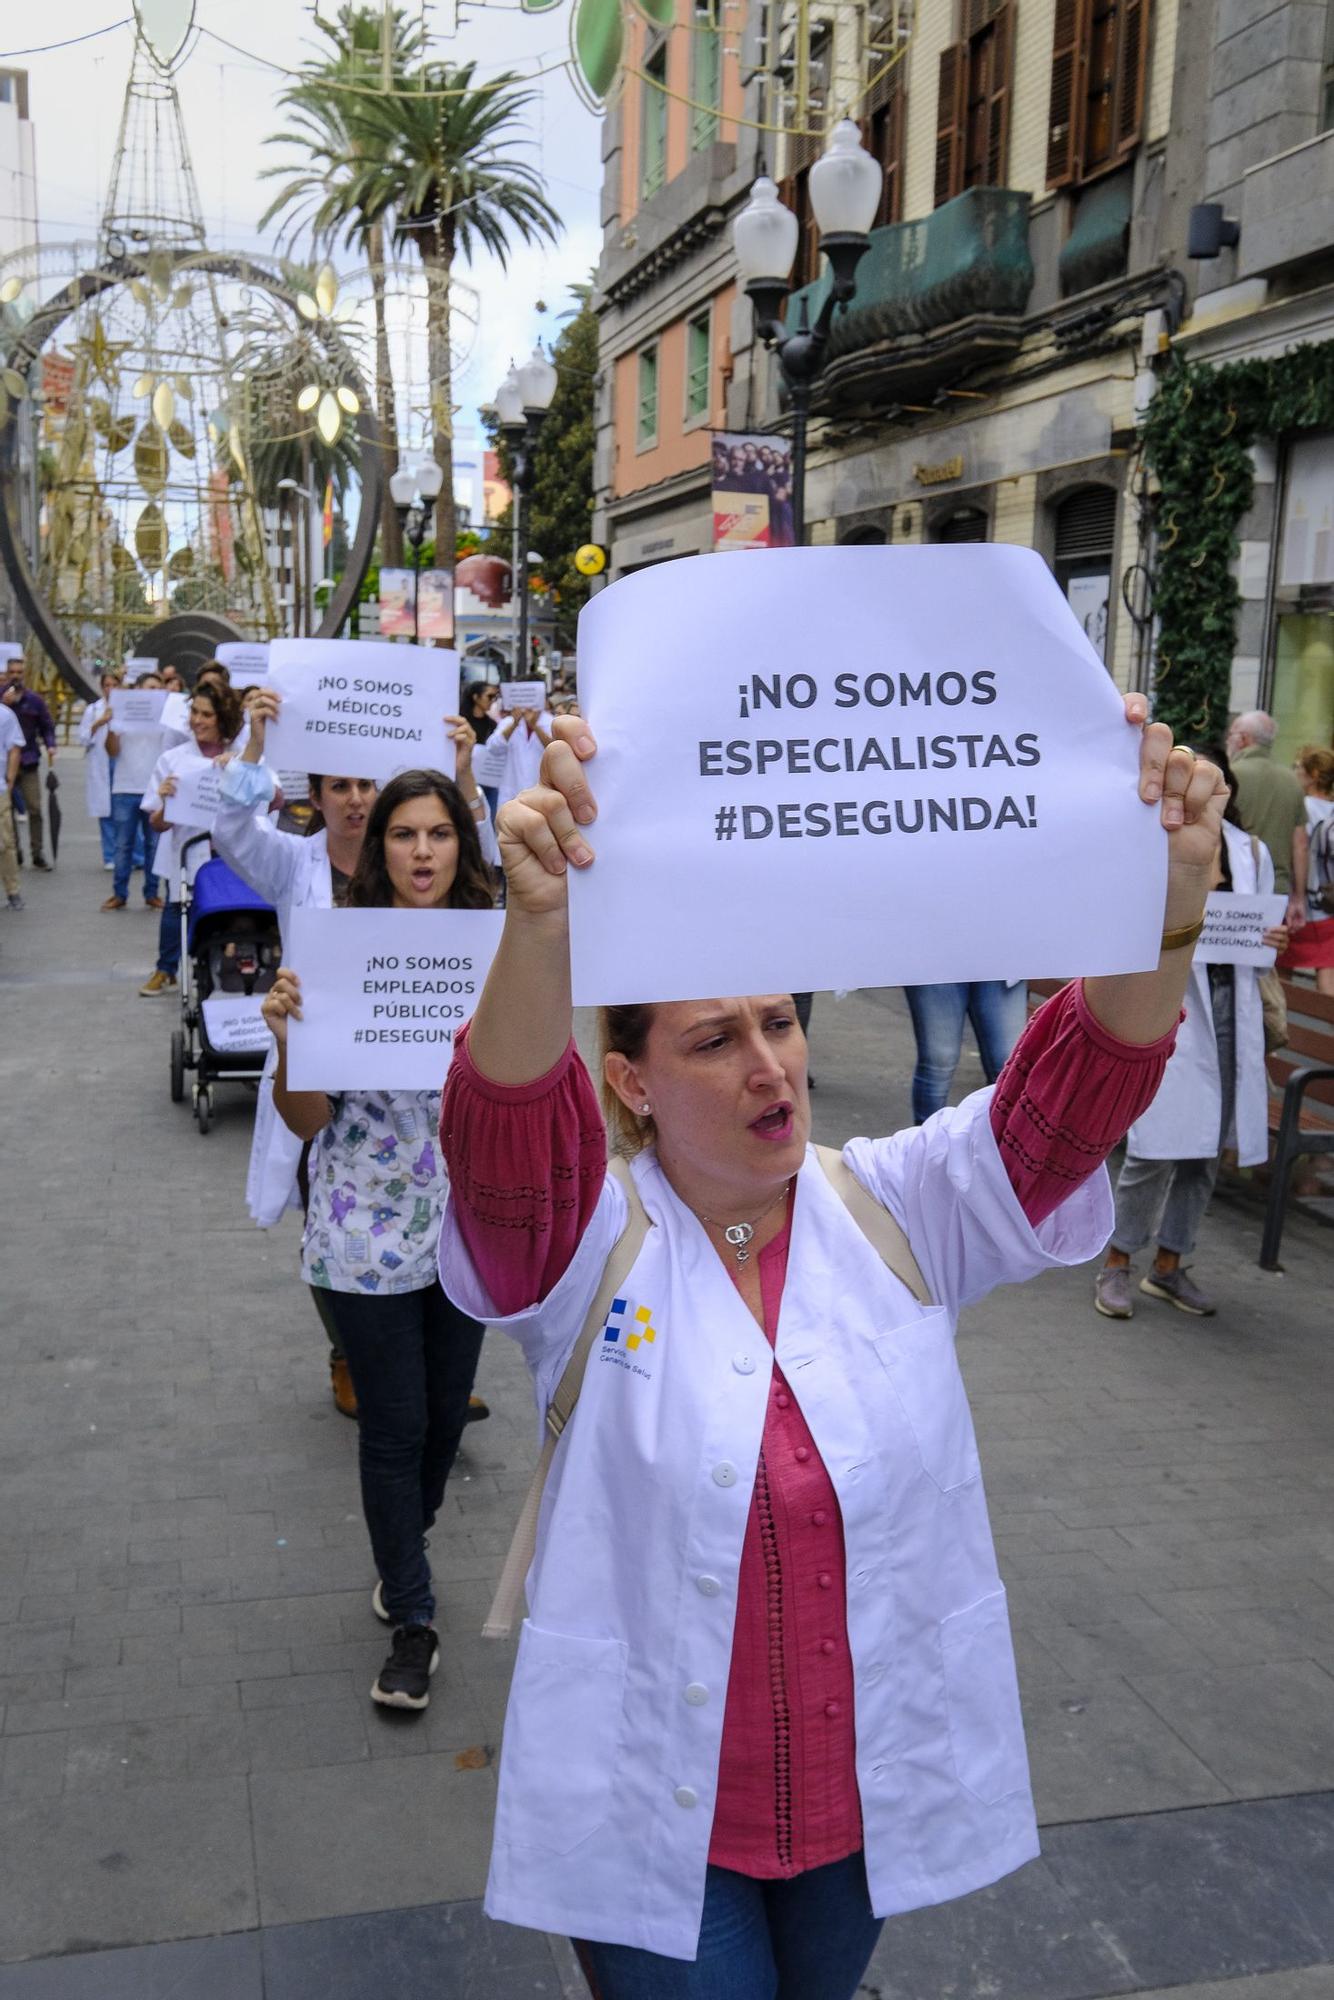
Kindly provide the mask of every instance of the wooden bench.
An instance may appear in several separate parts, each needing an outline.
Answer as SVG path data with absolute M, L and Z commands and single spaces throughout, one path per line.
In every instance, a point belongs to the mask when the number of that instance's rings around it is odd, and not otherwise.
M 1272 1137 L 1270 1179 L 1259 1260 L 1262 1269 L 1277 1270 L 1291 1169 L 1295 1161 L 1304 1155 L 1334 1151 L 1334 999 L 1318 994 L 1310 983 L 1284 978 L 1283 985 L 1288 1011 L 1288 1041 L 1284 1048 L 1266 1058 L 1270 1084 L 1269 1129 Z M 1030 1014 L 1066 982 L 1058 980 L 1035 980 L 1028 983 L 1028 1009 Z

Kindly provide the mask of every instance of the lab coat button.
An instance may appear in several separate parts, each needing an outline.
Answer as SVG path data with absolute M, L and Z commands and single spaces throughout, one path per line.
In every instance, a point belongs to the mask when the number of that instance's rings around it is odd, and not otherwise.
M 687 1685 L 684 1691 L 684 1699 L 690 1706 L 702 1706 L 708 1701 L 708 1690 L 703 1684 L 695 1682 Z
M 736 1372 L 742 1375 L 749 1375 L 754 1373 L 756 1365 L 754 1356 L 748 1353 L 739 1353 L 733 1357 L 733 1367 Z
M 696 1578 L 696 1586 L 701 1595 L 708 1597 L 713 1597 L 719 1594 L 721 1587 L 719 1579 L 711 1575 L 703 1574 Z
M 673 1795 L 676 1803 L 683 1808 L 695 1807 L 698 1802 L 698 1796 L 695 1790 L 687 1786 L 676 1787 Z
M 723 1461 L 714 1466 L 712 1476 L 715 1484 L 723 1488 L 729 1488 L 735 1485 L 738 1475 L 735 1467 L 731 1462 Z

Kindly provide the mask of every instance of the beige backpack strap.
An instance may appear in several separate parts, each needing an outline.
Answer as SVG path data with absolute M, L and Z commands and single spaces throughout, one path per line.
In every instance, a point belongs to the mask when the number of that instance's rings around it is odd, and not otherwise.
M 618 1155 L 608 1162 L 608 1172 L 620 1182 L 628 1202 L 628 1219 L 609 1256 L 599 1286 L 546 1413 L 546 1437 L 531 1480 L 482 1634 L 486 1638 L 509 1637 L 534 1552 L 540 1505 L 556 1445 L 577 1404 L 590 1352 L 606 1321 L 607 1315 L 637 1258 L 651 1224 L 626 1161 Z
M 861 1232 L 889 1270 L 906 1286 L 922 1306 L 932 1305 L 931 1295 L 918 1266 L 906 1235 L 897 1221 L 859 1182 L 837 1149 L 816 1145 L 815 1151 L 826 1177 Z

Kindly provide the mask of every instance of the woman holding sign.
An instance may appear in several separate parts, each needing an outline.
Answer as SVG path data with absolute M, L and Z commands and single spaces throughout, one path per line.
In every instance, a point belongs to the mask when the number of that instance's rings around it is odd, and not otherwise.
M 241 729 L 243 717 L 239 698 L 226 686 L 213 681 L 196 689 L 189 708 L 190 741 L 163 751 L 155 766 L 141 803 L 157 836 L 156 867 L 166 893 L 160 921 L 157 966 L 139 991 L 141 997 L 158 997 L 177 988 L 182 943 L 181 928 L 182 853 L 187 841 L 210 830 L 206 825 L 170 824 L 164 813 L 165 801 L 176 793 L 181 777 L 202 760 L 213 763 L 231 748 Z
M 513 1332 L 533 1372 L 540 1410 L 580 1395 L 550 1466 L 505 1732 L 487 1909 L 494 1917 L 580 1937 L 603 2000 L 851 1998 L 886 1916 L 971 1892 L 1038 1853 L 1009 1630 L 953 1335 L 957 1311 L 995 1286 L 1096 1255 L 1113 1220 L 1103 1158 L 1154 1094 L 1172 1045 L 1219 838 L 1222 780 L 1156 724 L 1143 732 L 1138 795 L 1167 829 L 1171 866 L 1157 970 L 1072 983 L 1035 1015 L 997 1086 L 890 1139 L 855 1141 L 824 1163 L 811 1149 L 804 1043 L 787 994 L 611 1008 L 603 1014 L 603 1101 L 622 1160 L 609 1172 L 597 1099 L 572 1043 L 566 871 L 590 870 L 586 894 L 597 894 L 588 726 L 558 720 L 538 785 L 501 809 L 498 826 L 508 882 L 505 934 L 470 1029 L 457 1039 L 441 1123 L 452 1192 L 441 1237 L 441 1277 L 459 1308 Z
M 413 1710 L 425 1709 L 439 1653 L 425 1537 L 435 1519 L 468 1412 L 484 1328 L 445 1298 L 437 1274 L 438 1234 L 447 1185 L 438 1143 L 440 1092 L 347 1092 L 335 1097 L 287 1088 L 287 1020 L 301 1017 L 301 987 L 296 974 L 284 966 L 262 1007 L 278 1047 L 273 1106 L 292 1134 L 309 1148 L 309 1201 L 302 1251 L 302 1275 L 326 1305 L 348 1365 L 358 1405 L 362 1502 L 379 1577 L 372 1599 L 377 1616 L 395 1627 L 392 1649 L 370 1692 L 375 1703 Z M 375 800 L 346 899 L 347 908 L 491 909 L 494 899 L 471 808 L 457 786 L 437 772 L 416 771 L 392 779 Z

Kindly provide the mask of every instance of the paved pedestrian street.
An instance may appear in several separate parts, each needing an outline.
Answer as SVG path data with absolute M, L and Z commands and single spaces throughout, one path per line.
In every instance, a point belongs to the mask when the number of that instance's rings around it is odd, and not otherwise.
M 257 1233 L 242 1204 L 252 1098 L 223 1087 L 207 1138 L 167 1093 L 173 1003 L 135 997 L 152 963 L 155 920 L 138 908 L 107 916 L 92 833 L 77 820 L 52 878 L 25 878 L 26 913 L 0 916 L 5 1185 L 0 1435 L 0 2000 L 259 2000 L 572 1996 L 583 1990 L 566 1943 L 487 1922 L 480 1912 L 510 1649 L 478 1633 L 534 1454 L 533 1404 L 514 1351 L 489 1338 L 478 1379 L 494 1417 L 469 1430 L 430 1552 L 442 1599 L 442 1662 L 424 1718 L 374 1711 L 367 1690 L 385 1651 L 357 1490 L 355 1430 L 330 1401 L 323 1336 L 297 1276 L 297 1228 Z M 1199 2000 L 1323 2000 L 1334 1992 L 1334 1354 L 1330 1226 L 1311 1209 L 1292 1213 L 1281 1277 L 1258 1270 L 1259 1206 L 1235 1187 L 1215 1199 L 1197 1259 L 1225 1307 L 1204 1323 L 1146 1299 L 1129 1325 L 1094 1315 L 1091 1270 L 1053 1276 L 969 1312 L 960 1338 L 1016 1634 L 1045 1854 L 994 1890 L 889 1924 L 861 1992 L 875 2000 L 1034 2000 L 1185 1991 Z M 812 1039 L 817 1137 L 828 1141 L 906 1121 L 911 1038 L 899 993 L 817 998 Z

